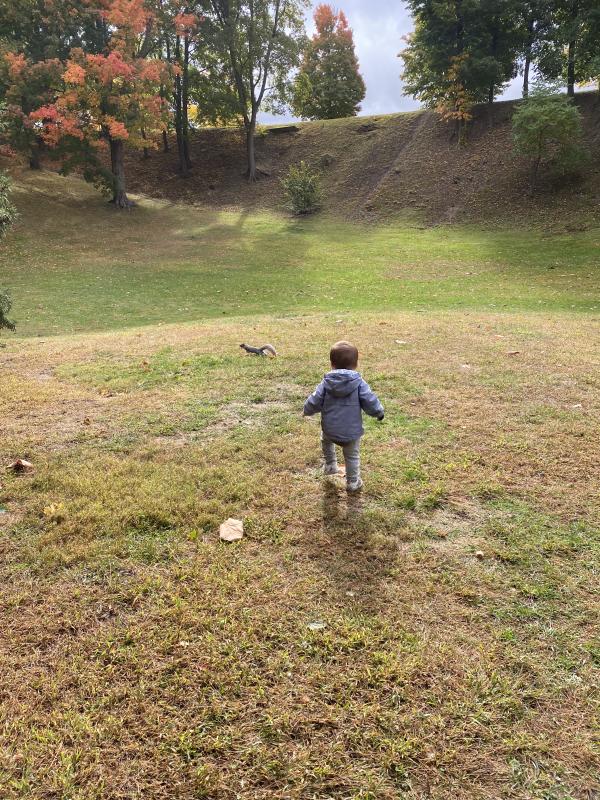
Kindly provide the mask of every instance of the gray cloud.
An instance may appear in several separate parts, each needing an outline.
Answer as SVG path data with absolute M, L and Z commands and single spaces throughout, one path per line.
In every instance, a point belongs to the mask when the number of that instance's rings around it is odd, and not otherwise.
M 403 64 L 398 54 L 404 46 L 403 37 L 413 29 L 412 18 L 404 3 L 399 0 L 341 0 L 330 4 L 344 11 L 353 30 L 356 50 L 360 65 L 360 69 L 366 84 L 367 92 L 361 108 L 361 115 L 381 114 L 412 110 L 419 107 L 419 103 L 403 94 L 400 76 Z M 518 78 L 507 88 L 504 97 L 520 97 L 520 82 Z M 261 122 L 292 120 L 291 116 L 277 117 L 262 113 Z M 312 8 L 307 17 L 307 30 L 312 33 Z

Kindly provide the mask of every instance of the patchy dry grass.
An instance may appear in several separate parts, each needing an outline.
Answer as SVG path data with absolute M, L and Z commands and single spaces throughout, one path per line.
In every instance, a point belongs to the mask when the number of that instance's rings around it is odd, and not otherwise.
M 302 229 L 274 216 L 144 205 L 132 215 L 114 216 L 75 181 L 57 203 L 57 177 L 45 175 L 20 183 L 21 226 L 6 246 L 2 280 L 13 288 L 21 338 L 3 337 L 0 352 L 0 465 L 25 456 L 36 465 L 32 475 L 0 475 L 0 799 L 5 800 L 426 800 L 598 800 L 598 725 L 600 500 L 598 260 L 597 229 L 566 236 L 460 229 L 356 228 L 315 220 Z M 366 493 L 357 499 L 319 477 L 318 423 L 300 418 L 303 399 L 322 374 L 329 344 L 343 336 L 358 342 L 365 374 L 387 406 L 383 425 L 369 421 L 363 451 Z M 228 516 L 244 517 L 247 536 L 237 545 L 220 545 L 217 525 Z M 273 341 L 282 355 L 273 360 L 246 357 L 237 345 Z
M 598 665 L 599 461 L 598 323 L 588 318 L 522 315 L 396 314 L 335 317 L 325 314 L 283 319 L 254 318 L 255 338 L 275 341 L 282 354 L 276 361 L 246 357 L 236 348 L 249 329 L 242 320 L 38 340 L 7 340 L 0 393 L 3 427 L 2 460 L 26 455 L 36 464 L 33 475 L 2 477 L 1 580 L 0 795 L 8 800 L 152 798 L 390 798 L 585 800 L 598 794 L 597 703 Z M 300 418 L 301 400 L 323 371 L 327 343 L 343 334 L 360 342 L 365 373 L 385 401 L 388 413 L 383 426 L 369 425 L 363 452 L 368 491 L 357 501 L 318 478 L 318 426 Z M 238 546 L 220 546 L 215 529 L 229 515 L 245 517 L 247 536 Z

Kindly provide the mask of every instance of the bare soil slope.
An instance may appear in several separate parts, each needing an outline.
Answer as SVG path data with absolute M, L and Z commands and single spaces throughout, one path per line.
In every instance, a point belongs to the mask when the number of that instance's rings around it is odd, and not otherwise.
M 239 130 L 202 130 L 192 135 L 193 171 L 188 180 L 179 177 L 174 146 L 169 153 L 154 152 L 145 160 L 137 153 L 128 154 L 129 189 L 152 196 L 219 207 L 280 207 L 283 202 L 279 179 L 290 164 L 305 160 L 322 170 L 329 210 L 351 219 L 380 219 L 409 214 L 428 224 L 448 222 L 493 220 L 547 222 L 576 227 L 581 224 L 581 214 L 596 216 L 600 198 L 600 105 L 596 92 L 580 95 L 576 100 L 583 113 L 586 142 L 592 159 L 584 168 L 582 179 L 543 185 L 535 199 L 527 195 L 527 166 L 512 153 L 510 120 L 516 104 L 511 101 L 477 109 L 467 147 L 459 147 L 451 128 L 430 111 L 305 123 L 294 129 L 264 128 L 257 137 L 258 163 L 265 174 L 257 184 L 249 185 L 244 178 L 244 145 Z

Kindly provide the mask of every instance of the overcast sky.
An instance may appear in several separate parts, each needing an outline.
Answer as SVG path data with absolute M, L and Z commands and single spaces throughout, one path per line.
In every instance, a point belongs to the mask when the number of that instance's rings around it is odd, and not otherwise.
M 411 98 L 403 95 L 400 74 L 402 70 L 402 61 L 397 55 L 404 45 L 403 37 L 412 30 L 412 19 L 404 3 L 399 0 L 340 0 L 331 4 L 336 8 L 340 8 L 345 12 L 354 33 L 355 46 L 362 74 L 366 84 L 367 92 L 361 108 L 361 115 L 383 114 L 415 109 L 420 105 Z M 520 96 L 520 86 L 518 78 L 514 85 L 509 88 L 506 97 Z M 312 34 L 312 10 L 308 19 L 307 29 Z M 268 122 L 276 119 L 264 113 L 261 121 Z

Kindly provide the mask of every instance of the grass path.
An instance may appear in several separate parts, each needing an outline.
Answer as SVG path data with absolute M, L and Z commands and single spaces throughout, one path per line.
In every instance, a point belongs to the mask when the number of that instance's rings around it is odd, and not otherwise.
M 397 302 L 382 277 L 361 309 L 334 296 L 329 305 L 293 304 L 279 283 L 282 310 L 272 314 L 268 292 L 260 314 L 221 313 L 217 300 L 244 240 L 222 234 L 223 261 L 208 269 L 218 245 L 205 242 L 204 256 L 213 288 L 189 304 L 187 315 L 210 308 L 205 321 L 135 327 L 134 323 L 169 320 L 148 259 L 160 238 L 154 209 L 147 229 L 134 214 L 127 245 L 145 267 L 128 264 L 130 298 L 101 282 L 76 300 L 72 292 L 78 249 L 83 273 L 95 258 L 110 270 L 112 244 L 98 257 L 100 236 L 112 243 L 117 217 L 83 229 L 91 209 L 83 204 L 61 244 L 66 261 L 40 246 L 35 283 L 10 261 L 11 281 L 25 338 L 3 337 L 0 352 L 0 462 L 28 456 L 36 466 L 33 475 L 2 474 L 0 521 L 0 797 L 9 800 L 119 800 L 123 798 L 240 800 L 424 800 L 588 800 L 598 792 L 598 575 L 600 548 L 599 323 L 596 313 L 583 311 L 593 287 L 592 232 L 574 238 L 576 256 L 554 241 L 555 260 L 579 265 L 575 281 L 547 272 L 556 303 L 551 315 L 537 308 L 549 287 L 534 288 L 527 307 L 490 311 L 487 300 L 512 297 L 526 267 L 545 277 L 543 255 L 532 244 L 528 267 L 512 262 L 502 281 L 479 277 L 481 294 L 462 309 L 432 301 L 441 254 L 419 243 L 419 309 Z M 359 343 L 365 375 L 387 405 L 384 425 L 369 422 L 364 447 L 366 494 L 355 500 L 319 477 L 318 425 L 300 417 L 301 401 L 323 373 L 328 344 L 343 335 Z M 410 238 L 459 235 L 407 229 L 377 243 L 379 275 L 386 257 L 407 263 Z M 161 262 L 181 303 L 185 295 L 186 246 Z M 234 547 L 218 543 L 216 526 L 229 515 L 245 517 L 247 536 Z M 245 357 L 237 346 L 244 340 L 274 342 L 282 354 L 274 360 Z M 267 254 L 275 274 L 275 253 L 291 259 L 289 237 L 279 232 Z M 40 221 L 39 241 L 49 241 L 58 222 Z M 360 253 L 329 249 L 339 268 Z M 460 269 L 469 272 L 476 260 L 475 237 Z M 55 314 L 55 298 L 63 293 L 65 312 Z M 23 194 L 24 221 L 35 203 Z M 322 280 L 313 260 L 311 281 Z M 260 276 L 258 259 L 247 273 Z

